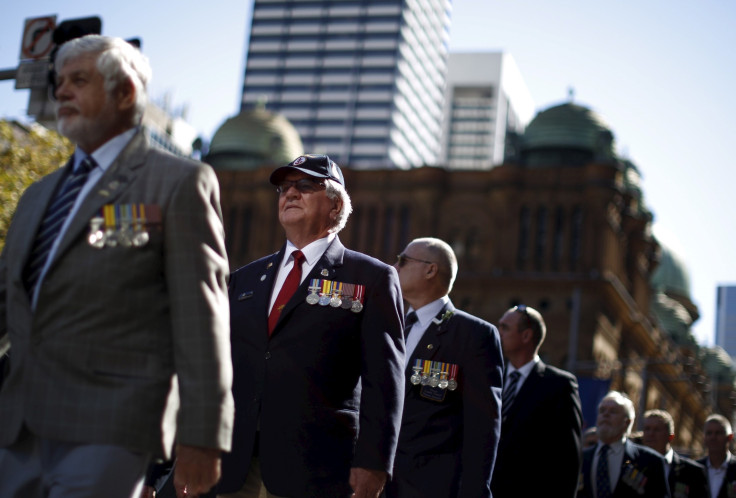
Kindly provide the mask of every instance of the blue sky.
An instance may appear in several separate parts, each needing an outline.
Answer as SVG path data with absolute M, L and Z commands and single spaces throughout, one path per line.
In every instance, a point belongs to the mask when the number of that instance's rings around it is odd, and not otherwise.
M 702 314 L 693 331 L 701 344 L 713 343 L 716 285 L 736 283 L 736 229 L 734 225 L 736 170 L 729 145 L 736 130 L 736 58 L 732 53 L 736 43 L 736 2 L 729 0 L 663 0 L 600 2 L 579 0 L 456 0 L 453 4 L 450 50 L 455 51 L 505 50 L 514 57 L 539 110 L 566 100 L 569 87 L 574 88 L 575 101 L 600 113 L 612 128 L 620 154 L 632 160 L 642 172 L 645 201 L 655 216 L 655 232 L 681 255 L 691 271 L 691 294 Z M 58 21 L 97 14 L 103 20 L 103 34 L 127 38 L 139 37 L 155 71 L 149 94 L 158 101 L 168 95 L 173 107 L 189 106 L 189 120 L 208 140 L 223 121 L 238 111 L 251 6 L 250 0 L 212 0 L 205 2 L 174 0 L 103 2 L 88 0 L 34 0 L 30 2 L 5 2 L 0 19 L 0 70 L 17 66 L 24 19 L 56 13 Z M 0 81 L 0 118 L 23 118 L 29 92 L 14 90 L 12 81 Z

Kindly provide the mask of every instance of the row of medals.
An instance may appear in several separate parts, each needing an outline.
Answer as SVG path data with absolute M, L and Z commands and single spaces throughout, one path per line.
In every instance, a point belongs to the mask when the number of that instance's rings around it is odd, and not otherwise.
M 101 217 L 95 217 L 90 220 L 90 233 L 88 239 L 89 244 L 93 247 L 97 248 L 122 246 L 125 247 L 141 247 L 145 245 L 149 242 L 149 234 L 142 224 L 136 224 L 134 228 L 128 223 L 123 222 L 117 230 L 107 226 L 103 232 L 104 219 Z
M 336 292 L 329 294 L 321 293 L 318 295 L 319 288 L 309 287 L 310 293 L 306 298 L 306 302 L 311 305 L 317 305 L 326 306 L 328 305 L 335 308 L 340 307 L 343 309 L 349 309 L 357 314 L 363 310 L 363 304 L 358 300 L 353 300 L 351 296 L 342 296 Z
M 457 381 L 454 379 L 448 379 L 448 372 L 442 372 L 438 369 L 432 369 L 431 375 L 427 372 L 420 373 L 422 367 L 416 366 L 412 368 L 414 372 L 410 378 L 411 383 L 414 385 L 430 386 L 435 388 L 446 389 L 453 391 L 457 388 Z

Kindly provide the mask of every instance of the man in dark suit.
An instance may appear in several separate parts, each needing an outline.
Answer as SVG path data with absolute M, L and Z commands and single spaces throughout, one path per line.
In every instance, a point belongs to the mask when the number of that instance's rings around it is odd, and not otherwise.
M 557 496 L 573 497 L 576 492 L 581 461 L 581 435 L 582 415 L 577 380 L 572 374 L 546 364 L 538 357 L 538 351 L 546 335 L 546 326 L 540 313 L 528 306 L 520 305 L 508 310 L 499 321 L 502 347 L 507 362 L 506 367 L 502 426 L 497 461 L 492 484 L 493 496 L 545 496 L 553 485 Z M 554 457 L 547 459 L 543 465 L 535 466 L 532 479 L 529 474 L 530 454 L 541 442 L 554 453 Z
M 375 497 L 380 493 L 393 466 L 403 399 L 404 379 L 403 307 L 397 273 L 393 268 L 370 257 L 345 248 L 337 236 L 352 210 L 340 168 L 325 155 L 305 155 L 274 171 L 269 179 L 278 191 L 279 220 L 286 233 L 286 244 L 275 254 L 260 259 L 232 273 L 230 281 L 231 326 L 236 414 L 232 452 L 223 457 L 223 477 L 218 487 L 218 496 L 254 497 L 265 491 L 271 496 L 300 497 Z
M 404 299 L 410 306 L 407 316 L 407 363 L 405 373 L 406 390 L 403 414 L 393 478 L 387 487 L 386 496 L 390 498 L 461 497 L 490 497 L 490 479 L 494 464 L 500 429 L 500 408 L 503 364 L 498 333 L 493 325 L 455 308 L 448 296 L 457 273 L 457 262 L 451 247 L 443 241 L 435 238 L 422 238 L 412 241 L 398 257 L 396 265 Z
M 704 466 L 707 471 L 710 494 L 710 498 L 729 498 L 736 494 L 736 458 L 729 450 L 733 435 L 731 423 L 726 417 L 718 414 L 713 414 L 706 419 L 704 430 L 704 442 L 709 454 L 697 461 Z
M 153 149 L 139 125 L 145 108 L 150 67 L 144 55 L 124 40 L 93 35 L 66 42 L 56 57 L 56 94 L 59 131 L 78 145 L 69 164 L 29 187 L 18 204 L 0 261 L 0 345 L 7 336 L 12 350 L 10 370 L 0 392 L 0 496 L 129 497 L 140 488 L 149 459 L 169 453 L 175 435 L 179 460 L 175 480 L 181 494 L 185 486 L 191 495 L 209 490 L 219 478 L 220 452 L 229 449 L 234 408 L 230 391 L 232 372 L 228 338 L 227 265 L 217 179 L 209 166 Z M 172 418 L 179 403 L 177 422 Z
M 669 487 L 673 498 L 710 498 L 707 480 L 707 476 L 704 466 L 690 459 L 680 456 L 673 450 L 671 443 L 675 437 L 675 429 L 673 417 L 665 410 L 650 410 L 644 413 L 643 422 L 643 444 L 653 449 L 662 455 L 665 459 Z
M 599 404 L 596 424 L 599 442 L 595 447 L 584 450 L 582 473 L 577 498 L 637 498 L 642 496 L 656 498 L 671 497 L 665 473 L 665 461 L 663 457 L 650 448 L 634 443 L 628 438 L 635 419 L 635 411 L 632 401 L 621 392 L 612 391 L 605 395 Z

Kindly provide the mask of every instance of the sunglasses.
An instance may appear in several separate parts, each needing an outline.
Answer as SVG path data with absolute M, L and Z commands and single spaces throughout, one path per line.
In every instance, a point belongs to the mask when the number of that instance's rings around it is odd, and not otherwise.
M 296 188 L 301 194 L 311 194 L 326 188 L 326 184 L 324 182 L 310 178 L 303 178 L 295 181 L 291 180 L 284 180 L 276 186 L 276 191 L 281 195 L 285 194 L 291 187 Z
M 433 262 L 419 259 L 408 256 L 402 253 L 402 254 L 397 255 L 397 262 L 399 267 L 403 267 L 406 263 L 408 261 L 413 261 L 428 264 L 434 264 Z

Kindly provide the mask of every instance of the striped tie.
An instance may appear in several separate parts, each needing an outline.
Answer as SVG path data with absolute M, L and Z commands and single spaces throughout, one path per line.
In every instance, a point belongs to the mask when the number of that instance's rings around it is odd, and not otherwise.
M 404 335 L 405 341 L 408 337 L 408 335 L 413 325 L 418 321 L 418 317 L 415 311 L 412 311 L 406 315 L 405 320 L 404 331 Z
M 97 164 L 89 155 L 80 163 L 79 167 L 66 178 L 49 205 L 36 237 L 30 257 L 24 271 L 24 280 L 27 292 L 32 295 L 50 251 L 81 189 L 84 185 L 89 173 Z
M 605 444 L 601 447 L 596 472 L 596 498 L 611 498 L 612 494 L 609 476 L 608 459 L 608 454 L 609 446 Z
M 517 370 L 509 374 L 509 381 L 503 392 L 502 401 L 502 418 L 505 418 L 509 412 L 515 398 L 518 382 L 520 377 L 520 373 Z

